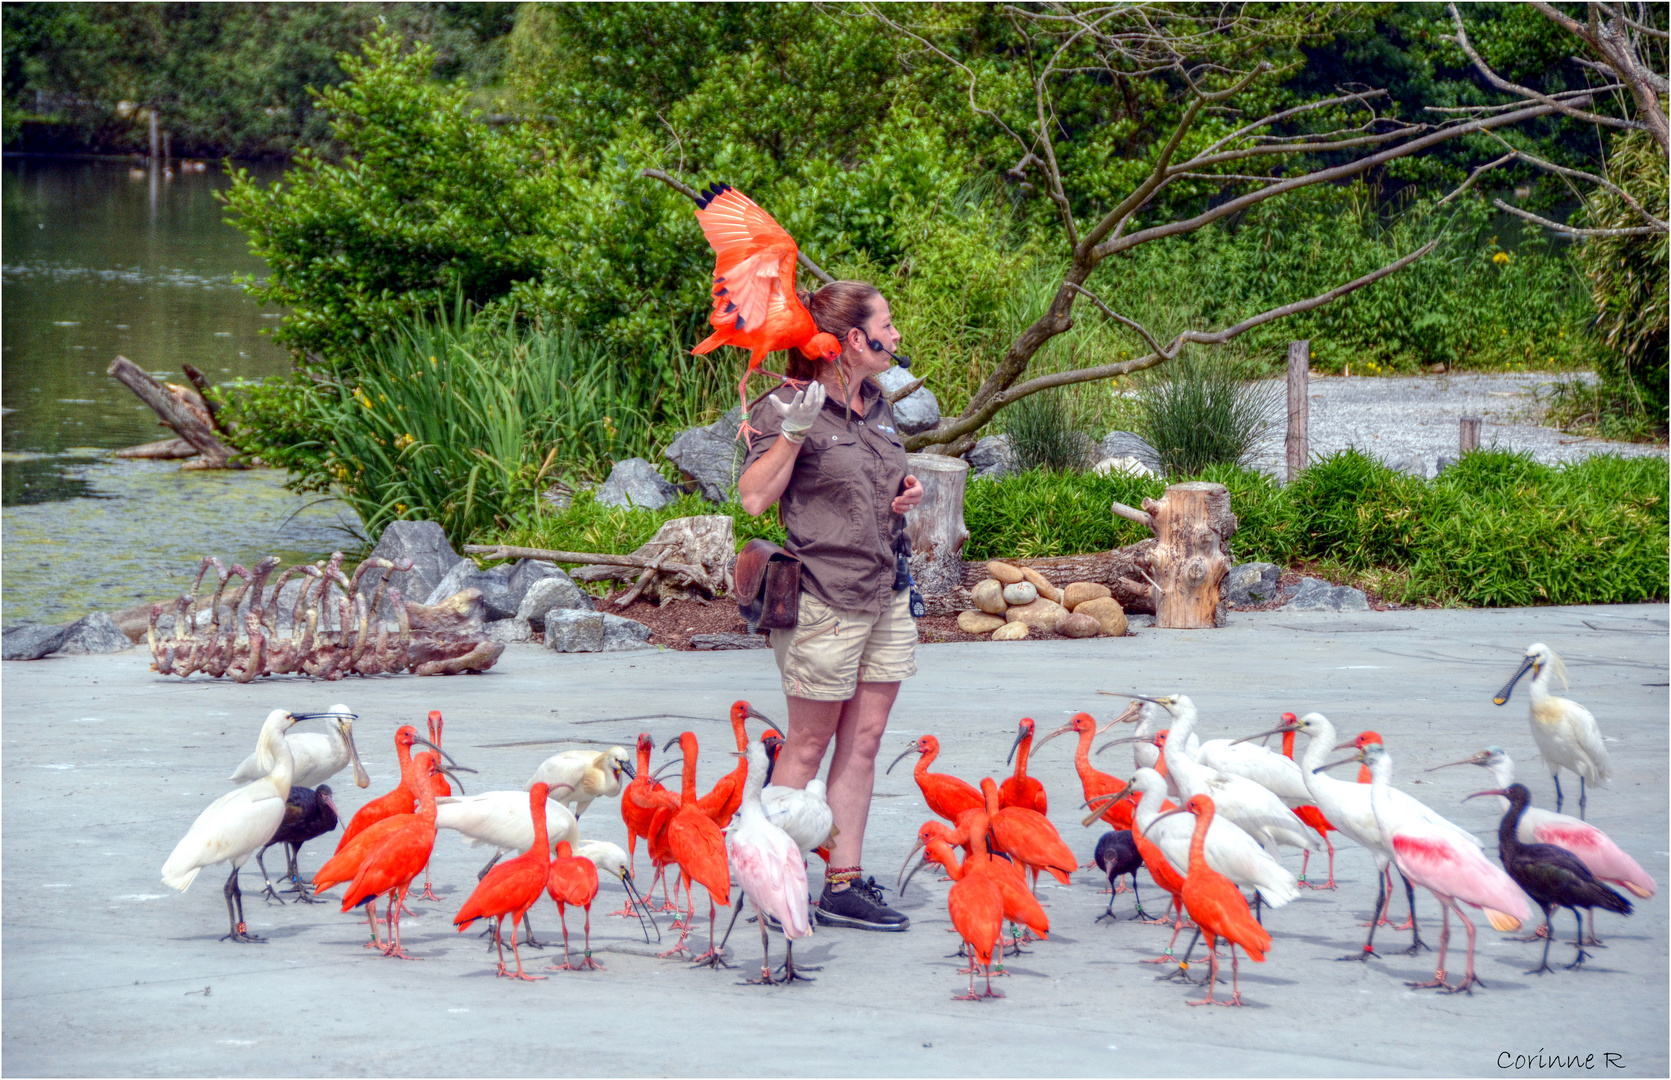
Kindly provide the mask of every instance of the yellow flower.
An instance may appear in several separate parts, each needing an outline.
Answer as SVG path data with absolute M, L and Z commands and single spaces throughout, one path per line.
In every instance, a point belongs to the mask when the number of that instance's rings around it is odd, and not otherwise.
M 415 443 L 415 438 L 409 434 L 403 434 L 395 440 L 394 446 L 398 450 L 403 450 Z
M 398 514 L 403 514 L 407 512 L 408 508 L 404 503 L 398 503 L 394 506 Z
M 1492 256 L 1492 261 L 1495 265 L 1502 266 L 1507 265 L 1510 260 L 1509 254 L 1505 252 L 1499 251 Z

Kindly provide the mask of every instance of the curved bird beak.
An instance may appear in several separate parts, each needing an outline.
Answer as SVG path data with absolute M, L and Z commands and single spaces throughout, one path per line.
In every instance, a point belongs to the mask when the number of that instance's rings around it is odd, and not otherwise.
M 664 763 L 650 778 L 654 781 L 659 782 L 663 774 L 670 769 L 675 769 L 681 767 L 683 763 L 682 758 L 672 760 Z
M 1473 798 L 1484 796 L 1494 796 L 1508 797 L 1508 790 L 1500 789 L 1492 789 L 1474 793 L 1464 797 L 1463 801 L 1467 801 Z
M 1147 701 L 1158 705 L 1167 710 L 1169 715 L 1177 715 L 1168 699 L 1159 699 L 1131 693 L 1130 697 L 1136 700 Z
M 449 767 L 458 771 L 476 773 L 476 769 L 457 765 L 453 758 L 438 746 L 424 738 L 414 736 L 414 743 L 423 745 L 435 751 L 441 758 L 445 759 Z
M 1324 764 L 1312 770 L 1314 775 L 1345 764 L 1354 763 L 1362 763 L 1364 759 L 1364 754 L 1360 751 L 1348 757 Z M 1334 749 L 1342 749 L 1352 744 L 1346 744 L 1342 747 L 1337 747 Z
M 925 847 L 924 842 L 919 838 L 907 855 L 896 877 L 896 892 L 903 891 L 904 883 L 910 880 L 904 876 L 906 869 L 915 855 Z
M 1487 764 L 1489 755 L 1482 751 L 1468 758 L 1428 768 L 1424 772 L 1430 772 L 1457 765 L 1470 764 L 1483 766 Z
M 345 742 L 354 771 L 355 785 L 363 789 L 369 787 L 370 779 L 359 757 L 352 733 L 352 720 L 345 718 L 339 720 L 339 729 Z
M 1091 813 L 1082 822 L 1083 827 L 1089 827 L 1106 813 L 1110 807 L 1126 797 L 1126 792 L 1115 794 L 1110 794 L 1099 796 L 1081 805 L 1088 807 L 1094 807 Z
M 1043 746 L 1047 744 L 1058 736 L 1072 732 L 1074 729 L 1073 725 L 1070 723 L 1052 731 L 1046 735 L 1035 744 L 1033 748 L 1035 753 L 1042 750 Z M 1013 756 L 1014 748 L 1012 747 L 1011 755 Z
M 1145 836 L 1162 819 L 1180 814 L 1194 812 L 1184 808 L 1174 808 L 1176 809 L 1164 812 L 1151 821 L 1150 826 L 1142 831 Z
M 1096 749 L 1095 753 L 1100 754 L 1111 747 L 1119 745 L 1141 742 L 1151 742 L 1151 739 L 1144 737 L 1129 737 L 1121 739 L 1112 740 L 1103 744 Z
M 438 769 L 437 771 L 449 777 L 458 788 L 458 793 L 461 795 L 467 794 L 460 779 L 452 770 L 443 767 Z
M 1239 739 L 1233 740 L 1232 745 L 1268 737 L 1275 734 L 1284 734 L 1299 729 L 1289 725 L 1283 725 L 1278 727 L 1244 737 Z
M 918 747 L 914 743 L 894 759 L 884 774 L 890 774 L 893 767 L 910 754 L 917 751 Z
M 679 745 L 681 736 L 676 736 L 667 741 L 662 748 L 662 753 L 666 753 L 671 750 L 674 746 Z
M 757 719 L 765 723 L 780 735 L 786 736 L 786 733 L 780 728 L 776 722 L 750 705 L 748 712 L 748 716 L 752 718 Z
M 1340 742 L 1331 749 L 1337 751 L 1341 750 L 1357 749 L 1356 739 Z
M 1521 677 L 1534 667 L 1535 661 L 1533 657 L 1527 655 L 1514 675 L 1508 682 L 1492 699 L 1495 705 L 1502 706 L 1509 700 L 1515 686 Z
M 1140 720 L 1141 707 L 1133 700 L 1122 712 L 1107 723 L 1098 728 L 1096 734 L 1101 735 L 1114 726 L 1121 723 L 1136 723 Z
M 1013 760 L 1016 751 L 1020 744 L 1027 735 L 1027 729 L 1021 728 L 1018 733 L 1006 758 L 1006 765 L 1010 764 Z

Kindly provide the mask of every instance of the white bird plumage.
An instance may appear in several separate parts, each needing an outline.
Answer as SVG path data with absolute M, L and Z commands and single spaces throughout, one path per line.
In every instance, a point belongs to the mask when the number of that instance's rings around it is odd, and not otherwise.
M 533 846 L 534 830 L 528 807 L 528 794 L 524 791 L 505 791 L 501 790 L 468 795 L 438 797 L 436 826 L 460 833 L 468 846 L 492 846 L 501 854 L 526 851 Z M 573 846 L 581 840 L 575 814 L 551 796 L 545 802 L 549 846 L 554 852 L 558 842 L 566 840 Z
M 1547 644 L 1535 643 L 1528 647 L 1523 662 L 1511 680 L 1493 699 L 1498 706 L 1506 704 L 1516 683 L 1530 669 L 1533 674 L 1530 686 L 1528 715 L 1532 734 L 1546 768 L 1554 779 L 1556 791 L 1556 811 L 1560 810 L 1563 798 L 1559 782 L 1559 769 L 1565 768 L 1578 774 L 1580 781 L 1580 818 L 1584 816 L 1587 803 L 1586 783 L 1604 787 L 1611 778 L 1610 760 L 1595 718 L 1586 708 L 1571 700 L 1553 695 L 1549 688 L 1552 674 L 1560 676 L 1564 689 L 1567 684 L 1565 668 L 1559 656 Z
M 371 782 L 360 760 L 352 735 L 352 724 L 356 718 L 347 705 L 338 703 L 319 717 L 333 720 L 325 732 L 294 732 L 285 736 L 284 741 L 293 758 L 292 786 L 313 788 L 334 776 L 350 763 L 354 766 L 355 782 L 359 788 L 367 788 Z M 273 761 L 258 748 L 244 759 L 229 779 L 236 783 L 247 783 L 267 775 Z
M 760 926 L 765 957 L 760 982 L 772 983 L 766 914 L 778 921 L 786 938 L 785 982 L 796 978 L 792 955 L 792 941 L 811 936 L 805 857 L 798 844 L 786 831 L 769 821 L 762 806 L 761 792 L 767 769 L 767 752 L 760 742 L 751 743 L 748 752 L 748 774 L 737 815 L 727 832 L 726 845 L 732 874 L 755 909 Z
M 833 828 L 833 814 L 828 804 L 825 780 L 813 778 L 804 789 L 777 785 L 766 786 L 761 793 L 762 808 L 767 820 L 790 836 L 804 857 L 828 840 Z
M 535 783 L 546 783 L 553 797 L 571 808 L 576 816 L 583 815 L 590 803 L 600 797 L 612 797 L 620 795 L 623 774 L 631 778 L 634 772 L 628 753 L 623 747 L 615 746 L 604 751 L 566 750 L 552 755 L 540 764 L 523 790 L 530 790 Z
M 1248 833 L 1224 818 L 1215 815 L 1205 839 L 1205 853 L 1210 866 L 1239 886 L 1258 890 L 1267 906 L 1279 908 L 1299 896 L 1297 879 L 1266 852 Z M 1154 769 L 1138 769 L 1130 783 L 1142 794 L 1132 820 L 1161 850 L 1180 877 L 1188 873 L 1189 855 L 1195 824 L 1193 818 L 1181 816 L 1158 821 L 1167 789 L 1164 779 Z

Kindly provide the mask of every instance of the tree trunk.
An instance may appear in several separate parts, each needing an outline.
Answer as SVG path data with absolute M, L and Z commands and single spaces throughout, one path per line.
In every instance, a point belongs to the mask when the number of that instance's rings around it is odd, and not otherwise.
M 217 438 L 211 424 L 133 362 L 118 355 L 106 372 L 128 387 L 161 418 L 162 422 L 197 449 L 203 459 L 198 468 L 240 468 L 245 466 L 231 464 L 235 451 Z
M 1150 574 L 1157 628 L 1209 628 L 1222 622 L 1220 585 L 1231 564 L 1227 541 L 1237 529 L 1227 489 L 1218 483 L 1192 482 L 1170 485 L 1161 501 L 1144 499 L 1142 512 L 1114 503 L 1113 513 L 1147 524 L 1157 535 Z
M 913 580 L 925 597 L 948 594 L 962 585 L 964 576 L 961 554 L 969 538 L 963 512 L 969 464 L 961 459 L 934 454 L 908 454 L 908 469 L 925 488 L 922 502 L 906 515 L 906 534 L 912 548 L 910 563 Z

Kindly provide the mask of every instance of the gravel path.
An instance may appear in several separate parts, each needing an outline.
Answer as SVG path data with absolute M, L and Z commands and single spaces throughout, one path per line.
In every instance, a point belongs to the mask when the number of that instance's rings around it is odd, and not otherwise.
M 1313 457 L 1355 446 L 1396 468 L 1432 477 L 1440 457 L 1456 457 L 1461 416 L 1482 417 L 1481 445 L 1530 452 L 1537 461 L 1553 464 L 1606 453 L 1628 456 L 1667 455 L 1666 447 L 1588 439 L 1536 424 L 1542 410 L 1536 395 L 1557 381 L 1550 374 L 1465 374 L 1409 377 L 1311 377 L 1310 390 L 1309 444 Z M 1256 459 L 1256 467 L 1271 474 L 1286 472 L 1282 438 L 1285 421 L 1278 419 L 1273 435 Z

